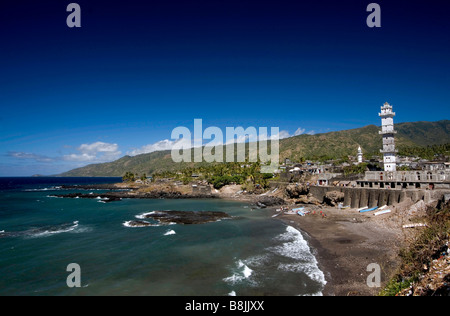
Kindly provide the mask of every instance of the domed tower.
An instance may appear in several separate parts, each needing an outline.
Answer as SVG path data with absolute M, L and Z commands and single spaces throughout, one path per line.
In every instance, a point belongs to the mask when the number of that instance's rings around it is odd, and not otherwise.
M 378 113 L 382 120 L 382 129 L 379 133 L 383 136 L 383 148 L 380 152 L 384 154 L 384 170 L 388 172 L 396 172 L 396 153 L 398 152 L 395 148 L 395 142 L 394 135 L 397 133 L 394 129 L 394 120 L 395 112 L 393 112 L 393 108 L 390 104 L 386 102 L 381 108 L 381 113 Z

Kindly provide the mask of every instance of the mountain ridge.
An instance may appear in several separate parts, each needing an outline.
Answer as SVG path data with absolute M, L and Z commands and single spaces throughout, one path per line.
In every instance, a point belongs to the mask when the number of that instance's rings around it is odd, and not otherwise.
M 280 161 L 289 158 L 294 161 L 298 161 L 302 159 L 313 160 L 338 159 L 350 155 L 355 155 L 359 145 L 366 155 L 378 154 L 382 146 L 382 137 L 378 132 L 382 129 L 374 124 L 349 130 L 336 131 L 312 135 L 304 134 L 287 138 L 280 140 Z M 180 170 L 207 163 L 175 163 L 171 158 L 171 151 L 167 150 L 132 156 L 125 156 L 113 162 L 94 164 L 71 170 L 57 176 L 66 177 L 91 177 L 122 176 L 127 172 L 149 175 L 156 172 Z M 450 143 L 450 120 L 442 120 L 434 122 L 428 122 L 424 121 L 399 123 L 394 126 L 397 131 L 395 138 L 397 148 L 412 146 L 424 147 L 434 145 L 442 145 Z

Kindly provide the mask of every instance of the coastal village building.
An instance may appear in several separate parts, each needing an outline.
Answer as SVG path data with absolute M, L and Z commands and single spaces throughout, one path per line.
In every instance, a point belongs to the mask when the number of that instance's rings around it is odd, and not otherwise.
M 408 171 L 397 171 L 397 161 L 394 135 L 396 134 L 393 118 L 395 114 L 391 105 L 386 102 L 381 108 L 379 115 L 382 119 L 382 125 L 380 133 L 383 137 L 381 153 L 383 154 L 384 171 L 366 171 L 363 177 L 349 181 L 336 174 L 327 173 L 321 174 L 317 182 L 318 186 L 328 186 L 337 182 L 339 186 L 380 189 L 401 190 L 437 190 L 442 189 L 446 190 L 450 189 L 450 163 L 446 162 L 431 162 L 415 163 L 415 166 L 423 168 L 422 170 Z M 358 164 L 363 161 L 362 147 L 358 147 Z M 412 165 L 402 162 L 402 165 Z
M 399 202 L 408 194 L 415 201 L 422 196 L 437 196 L 443 192 L 450 197 L 450 162 L 436 162 L 422 161 L 417 157 L 405 157 L 401 158 L 396 156 L 394 120 L 395 114 L 391 105 L 386 102 L 381 108 L 379 115 L 382 121 L 381 131 L 379 132 L 382 136 L 382 150 L 384 171 L 367 171 L 362 175 L 345 176 L 341 173 L 335 173 L 336 169 L 331 167 L 325 168 L 312 162 L 308 162 L 304 165 L 287 166 L 287 162 L 292 163 L 286 158 L 286 171 L 280 174 L 281 181 L 290 182 L 297 180 L 293 175 L 307 173 L 317 177 L 311 184 L 311 190 L 320 201 L 328 190 L 345 190 L 347 205 L 365 207 L 363 204 L 386 203 L 381 197 L 380 201 L 374 196 L 378 193 L 382 195 L 389 193 L 396 197 L 389 200 Z M 411 171 L 397 171 L 397 166 L 403 166 L 422 169 Z M 361 147 L 359 145 L 357 156 L 357 163 L 362 163 L 364 159 Z M 362 193 L 362 198 L 358 201 L 350 197 Z M 373 157 L 376 163 L 377 157 Z M 342 163 L 341 167 L 346 166 Z
M 292 182 L 300 178 L 294 178 L 295 174 L 309 173 L 314 178 L 313 182 L 308 183 L 310 194 L 320 201 L 324 200 L 328 193 L 335 191 L 344 193 L 344 205 L 354 209 L 365 207 L 378 207 L 400 203 L 409 199 L 414 203 L 422 200 L 426 203 L 443 199 L 447 202 L 450 198 L 450 162 L 431 162 L 415 157 L 396 157 L 397 152 L 395 145 L 394 113 L 390 104 L 386 102 L 381 108 L 379 115 L 382 120 L 381 133 L 382 137 L 382 148 L 380 152 L 383 153 L 383 171 L 367 171 L 363 174 L 346 175 L 332 172 L 341 171 L 333 166 L 316 165 L 312 162 L 308 162 L 304 165 L 286 166 L 286 171 L 280 174 L 280 181 L 285 182 Z M 359 145 L 357 157 L 357 162 L 360 163 L 364 161 L 362 150 Z M 397 167 L 419 168 L 413 171 L 397 171 Z M 372 157 L 371 162 L 378 163 L 378 157 Z M 340 164 L 341 170 L 346 164 Z
M 381 152 L 384 156 L 384 172 L 374 171 L 365 173 L 364 179 L 356 181 L 358 187 L 365 188 L 394 189 L 423 189 L 427 190 L 442 189 L 450 189 L 450 171 L 448 163 L 442 163 L 428 162 L 424 164 L 422 171 L 403 171 L 397 172 L 396 164 L 397 165 L 394 135 L 397 133 L 394 129 L 393 117 L 396 115 L 392 110 L 392 106 L 386 102 L 381 108 L 381 112 L 379 115 L 382 119 L 382 131 L 379 133 L 383 135 L 383 148 Z

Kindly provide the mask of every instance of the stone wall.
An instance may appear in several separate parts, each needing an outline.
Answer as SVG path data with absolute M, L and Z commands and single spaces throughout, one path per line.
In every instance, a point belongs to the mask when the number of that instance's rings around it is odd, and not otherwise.
M 386 205 L 395 205 L 409 199 L 414 203 L 423 200 L 427 203 L 441 199 L 444 195 L 450 192 L 447 190 L 402 190 L 382 189 L 360 188 L 336 187 L 320 187 L 316 186 L 310 188 L 310 192 L 314 197 L 320 201 L 323 201 L 327 192 L 332 191 L 344 192 L 344 206 L 348 205 L 352 208 L 373 207 L 380 207 Z

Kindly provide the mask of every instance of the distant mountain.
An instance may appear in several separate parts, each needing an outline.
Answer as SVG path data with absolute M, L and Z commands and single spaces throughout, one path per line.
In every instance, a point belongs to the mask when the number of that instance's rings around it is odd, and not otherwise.
M 312 135 L 301 135 L 280 140 L 280 161 L 289 158 L 294 161 L 298 161 L 302 158 L 307 160 L 312 159 L 338 159 L 350 155 L 355 155 L 360 145 L 366 155 L 379 154 L 382 144 L 382 136 L 378 133 L 381 129 L 375 125 L 371 125 L 360 128 L 349 130 Z M 127 172 L 150 175 L 155 172 L 179 170 L 205 163 L 177 163 L 173 162 L 170 151 L 161 151 L 132 157 L 127 156 L 109 163 L 95 164 L 65 172 L 59 176 L 89 177 L 112 176 L 122 176 Z M 395 137 L 397 147 L 442 145 L 450 142 L 450 119 L 436 122 L 423 122 L 401 123 L 394 125 L 398 132 Z

